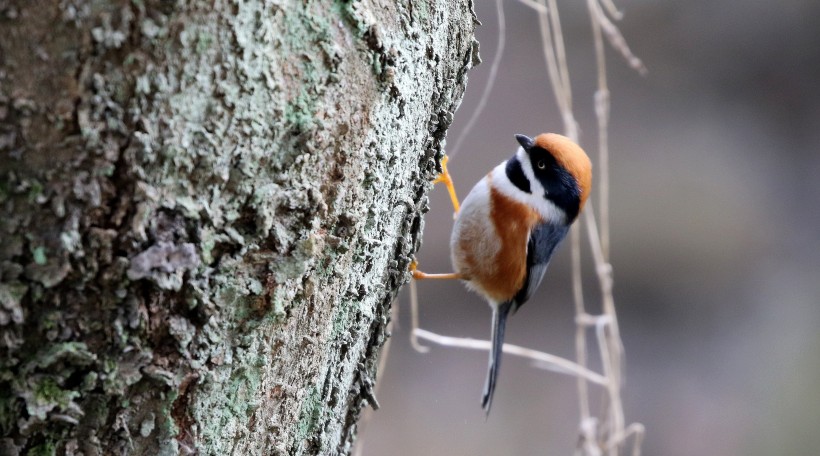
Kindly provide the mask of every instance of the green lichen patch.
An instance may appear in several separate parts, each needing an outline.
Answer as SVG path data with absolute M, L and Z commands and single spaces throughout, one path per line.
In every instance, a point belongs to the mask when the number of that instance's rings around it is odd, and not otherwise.
M 45 265 L 47 262 L 46 250 L 44 246 L 39 246 L 34 248 L 32 252 L 32 256 L 34 261 L 37 265 Z
M 48 413 L 56 409 L 67 409 L 74 399 L 78 397 L 81 393 L 60 386 L 56 380 L 50 376 L 36 375 L 27 379 L 24 385 L 22 396 L 25 402 L 28 415 L 39 420 L 45 420 Z
M 313 385 L 308 391 L 302 403 L 299 419 L 296 429 L 293 453 L 301 453 L 305 445 L 310 443 L 304 442 L 315 435 L 316 428 L 319 423 L 323 408 L 323 403 L 320 389 Z

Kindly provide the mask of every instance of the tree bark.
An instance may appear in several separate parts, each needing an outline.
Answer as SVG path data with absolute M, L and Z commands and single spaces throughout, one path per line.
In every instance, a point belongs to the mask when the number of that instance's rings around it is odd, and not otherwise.
M 408 278 L 407 267 L 418 246 L 430 177 L 438 171 L 444 137 L 466 85 L 466 72 L 478 59 L 471 0 L 346 1 L 0 0 L 0 403 L 0 454 L 348 454 L 362 406 L 375 403 L 371 389 L 393 297 Z

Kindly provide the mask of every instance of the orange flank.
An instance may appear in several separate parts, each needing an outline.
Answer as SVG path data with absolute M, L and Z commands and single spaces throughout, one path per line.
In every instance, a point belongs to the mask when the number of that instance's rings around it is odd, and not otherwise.
M 476 257 L 472 243 L 474 236 L 467 234 L 461 238 L 458 247 L 464 254 L 466 270 L 470 271 L 471 281 L 495 302 L 504 302 L 513 298 L 523 286 L 527 271 L 526 263 L 529 234 L 532 229 L 541 219 L 539 214 L 528 206 L 512 199 L 490 186 L 490 216 L 499 244 L 493 259 Z
M 499 303 L 512 299 L 521 288 L 526 278 L 526 272 L 527 244 L 531 230 L 541 219 L 539 214 L 529 206 L 518 202 L 504 195 L 497 190 L 491 187 L 490 197 L 491 201 L 491 219 L 493 224 L 497 229 L 501 244 L 495 259 L 491 262 L 494 266 L 492 273 L 485 281 L 484 286 Z

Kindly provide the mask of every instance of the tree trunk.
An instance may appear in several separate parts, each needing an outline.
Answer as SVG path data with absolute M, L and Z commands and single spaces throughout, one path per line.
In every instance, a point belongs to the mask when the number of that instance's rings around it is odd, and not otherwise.
M 349 452 L 362 406 L 375 403 L 371 389 L 393 297 L 408 277 L 409 260 L 418 247 L 429 181 L 439 168 L 443 139 L 464 90 L 467 70 L 478 60 L 471 0 L 350 1 L 0 0 L 0 400 L 0 454 L 333 454 Z

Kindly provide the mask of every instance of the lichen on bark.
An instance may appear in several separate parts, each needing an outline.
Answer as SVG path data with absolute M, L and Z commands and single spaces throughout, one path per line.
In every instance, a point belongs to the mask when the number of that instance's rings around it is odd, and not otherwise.
M 406 277 L 411 255 L 417 250 L 429 180 L 438 169 L 443 140 L 466 84 L 466 72 L 478 59 L 471 2 L 295 1 L 106 1 L 52 0 L 0 2 L 0 237 L 0 453 L 121 454 L 332 454 L 349 452 L 360 410 L 371 399 L 375 362 L 385 338 L 390 303 Z

